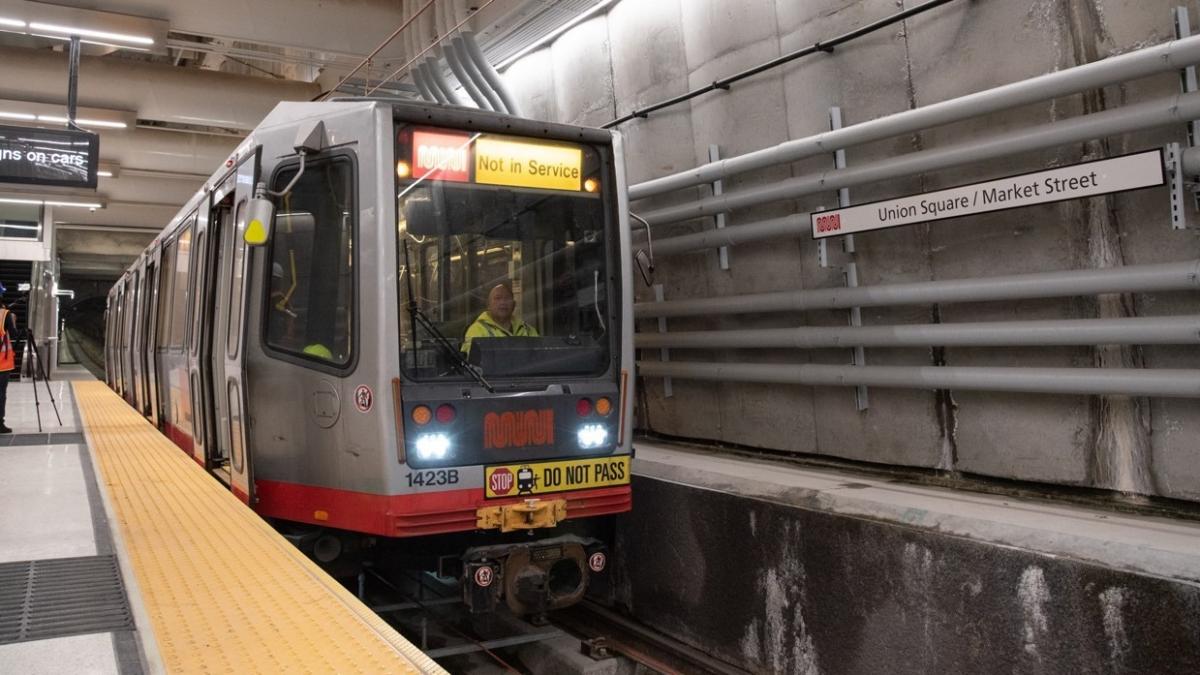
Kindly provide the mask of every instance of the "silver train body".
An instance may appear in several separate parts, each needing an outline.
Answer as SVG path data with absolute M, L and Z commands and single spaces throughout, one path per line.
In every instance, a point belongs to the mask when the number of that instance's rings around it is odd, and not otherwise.
M 427 541 L 443 541 L 473 607 L 485 610 L 503 599 L 522 613 L 573 603 L 607 564 L 604 542 L 571 529 L 580 519 L 629 511 L 633 382 L 631 245 L 620 138 L 611 132 L 524 120 L 480 111 L 364 100 L 281 104 L 247 137 L 115 285 L 109 295 L 106 322 L 107 383 L 259 514 L 307 532 L 355 533 L 417 550 Z M 465 333 L 498 285 L 507 286 L 533 337 L 466 342 Z M 264 189 L 278 193 L 269 223 L 255 221 Z M 271 234 L 264 245 L 247 244 L 247 230 L 266 226 Z

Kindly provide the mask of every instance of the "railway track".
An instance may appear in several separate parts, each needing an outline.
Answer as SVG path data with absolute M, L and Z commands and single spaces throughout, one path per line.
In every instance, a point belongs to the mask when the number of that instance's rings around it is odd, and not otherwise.
M 590 601 L 550 613 L 544 622 L 532 623 L 508 615 L 472 616 L 462 602 L 459 587 L 431 575 L 410 572 L 385 574 L 368 567 L 358 580 L 358 593 L 373 609 L 429 656 L 453 671 L 512 673 L 536 673 L 520 661 L 520 648 L 537 642 L 554 641 L 555 646 L 569 644 L 572 651 L 578 651 L 596 660 L 621 659 L 627 661 L 616 672 L 635 674 L 650 673 L 698 675 L 747 675 L 743 671 Z
M 747 671 L 739 669 L 593 602 L 586 600 L 579 604 L 551 614 L 551 622 L 582 638 L 583 649 L 618 654 L 655 672 L 667 674 L 706 675 L 747 675 Z

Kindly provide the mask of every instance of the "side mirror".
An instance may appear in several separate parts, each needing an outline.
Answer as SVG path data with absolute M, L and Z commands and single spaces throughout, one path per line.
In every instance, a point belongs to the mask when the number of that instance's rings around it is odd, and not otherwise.
M 261 182 L 257 188 L 255 197 L 249 200 L 246 209 L 246 224 L 243 236 L 244 242 L 249 245 L 256 246 L 264 245 L 269 239 L 274 216 L 274 204 L 264 197 L 265 187 Z

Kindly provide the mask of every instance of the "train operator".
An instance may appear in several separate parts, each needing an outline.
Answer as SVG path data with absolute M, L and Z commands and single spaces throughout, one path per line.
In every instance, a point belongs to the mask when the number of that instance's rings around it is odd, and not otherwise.
M 472 340 L 476 338 L 511 337 L 539 337 L 536 328 L 514 316 L 515 302 L 511 287 L 505 282 L 492 287 L 488 297 L 488 309 L 480 314 L 467 330 L 460 350 L 469 353 Z

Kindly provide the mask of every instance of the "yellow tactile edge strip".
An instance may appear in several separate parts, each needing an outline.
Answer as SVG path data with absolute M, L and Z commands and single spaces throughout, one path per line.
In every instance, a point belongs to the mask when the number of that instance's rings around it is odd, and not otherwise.
M 75 382 L 74 392 L 130 591 L 139 595 L 146 620 L 139 620 L 149 669 L 170 672 L 284 672 L 441 673 L 445 672 L 302 554 L 167 440 L 101 382 Z

